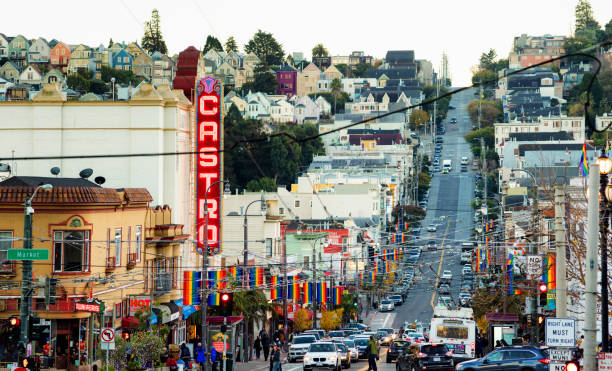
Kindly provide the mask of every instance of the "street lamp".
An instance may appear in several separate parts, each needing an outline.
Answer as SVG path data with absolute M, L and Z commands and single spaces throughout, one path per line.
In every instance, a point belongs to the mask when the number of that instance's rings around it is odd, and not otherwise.
M 201 319 L 202 345 L 205 352 L 210 352 L 207 348 L 207 288 L 208 280 L 207 276 L 208 262 L 208 249 L 209 251 L 208 242 L 208 229 L 209 215 L 207 197 L 210 188 L 217 184 L 224 183 L 225 185 L 224 193 L 229 193 L 229 181 L 224 180 L 220 180 L 210 184 L 207 188 L 205 193 L 204 202 L 205 225 L 204 232 L 204 244 L 202 248 L 202 261 L 201 284 Z M 220 244 L 220 241 L 216 242 Z M 206 369 L 206 362 L 205 367 Z
M 602 319 L 602 352 L 609 352 L 609 343 L 608 345 L 609 322 L 608 315 L 609 313 L 607 284 L 608 280 L 607 242 L 609 230 L 610 208 L 610 201 L 612 201 L 612 187 L 608 182 L 608 175 L 612 170 L 612 160 L 608 157 L 602 148 L 601 155 L 598 160 L 600 175 L 600 212 L 603 214 L 601 219 L 601 297 L 602 303 L 601 307 Z
M 21 325 L 20 332 L 20 345 L 23 345 L 24 349 L 28 342 L 29 315 L 30 311 L 32 291 L 31 285 L 32 275 L 32 260 L 22 260 L 22 285 L 20 311 L 20 321 Z M 47 191 L 51 190 L 54 187 L 50 184 L 44 184 L 38 186 L 34 191 L 31 196 L 26 198 L 24 204 L 24 236 L 23 249 L 32 249 L 32 214 L 34 214 L 34 210 L 32 207 L 32 201 L 40 189 Z
M 266 211 L 266 204 L 264 196 L 264 192 L 262 190 L 260 199 L 250 202 L 246 207 L 244 213 L 244 219 L 243 223 L 244 237 L 243 264 L 243 287 L 244 291 L 248 287 L 247 276 L 248 246 L 248 224 L 247 220 L 248 214 L 248 210 L 251 205 L 258 202 L 261 203 L 261 211 L 263 216 Z M 245 318 L 243 325 L 243 360 L 246 364 L 249 360 L 248 341 L 248 324 Z

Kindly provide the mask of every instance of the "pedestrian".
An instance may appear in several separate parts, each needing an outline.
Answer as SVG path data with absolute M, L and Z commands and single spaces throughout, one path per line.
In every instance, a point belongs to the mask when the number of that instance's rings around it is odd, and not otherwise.
M 273 360 L 273 367 L 272 371 L 280 371 L 280 348 L 277 344 L 276 346 L 275 344 L 273 354 L 271 357 Z
M 501 341 L 499 340 L 497 340 L 495 344 L 495 348 L 498 348 L 502 346 Z
M 612 348 L 612 334 L 609 334 L 608 337 L 608 349 L 611 350 Z
M 260 358 L 261 348 L 262 348 L 260 336 L 258 335 L 254 343 L 254 347 L 256 355 L 256 359 L 259 360 Z
M 377 367 L 376 362 L 378 359 L 378 348 L 375 340 L 373 336 L 370 336 L 370 340 L 369 340 L 367 345 L 368 353 L 368 371 L 377 371 Z
M 478 334 L 475 343 L 475 354 L 476 358 L 481 358 L 483 355 L 482 338 L 481 334 Z
M 505 346 L 509 346 L 507 342 L 506 343 L 505 339 L 501 339 L 500 344 L 501 342 L 501 345 L 505 347 Z
M 212 371 L 217 371 L 217 364 L 221 362 L 222 361 L 218 360 L 218 354 L 215 348 L 213 346 L 211 349 L 210 356 L 210 360 L 212 367 Z
M 261 341 L 264 354 L 264 360 L 268 362 L 268 358 L 270 350 L 270 340 L 268 334 L 264 331 L 262 336 L 261 337 Z
M 180 349 L 180 359 L 184 362 L 186 366 L 188 365 L 191 359 L 191 354 L 189 349 L 185 343 L 182 343 Z
M 200 342 L 198 342 L 194 350 L 194 351 L 196 358 L 196 362 L 199 366 L 200 367 L 200 371 L 203 371 L 205 368 L 206 359 L 206 355 L 205 351 Z

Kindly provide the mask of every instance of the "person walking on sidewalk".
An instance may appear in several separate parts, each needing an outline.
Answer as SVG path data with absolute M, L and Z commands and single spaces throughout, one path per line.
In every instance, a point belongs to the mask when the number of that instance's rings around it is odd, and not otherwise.
M 378 359 L 378 347 L 375 340 L 373 336 L 370 336 L 370 339 L 367 345 L 368 355 L 368 371 L 377 371 L 377 367 L 376 362 Z
M 268 362 L 268 358 L 270 350 L 270 340 L 268 335 L 267 332 L 263 332 L 263 333 L 261 336 L 261 341 L 263 349 L 264 355 L 264 360 Z
M 259 335 L 258 335 L 254 343 L 254 347 L 256 355 L 256 359 L 259 360 L 260 358 L 260 354 L 262 346 L 261 345 L 261 340 Z
M 274 348 L 271 358 L 273 361 L 273 366 L 272 371 L 280 371 L 280 354 L 281 356 L 280 347 L 277 345 L 275 345 Z

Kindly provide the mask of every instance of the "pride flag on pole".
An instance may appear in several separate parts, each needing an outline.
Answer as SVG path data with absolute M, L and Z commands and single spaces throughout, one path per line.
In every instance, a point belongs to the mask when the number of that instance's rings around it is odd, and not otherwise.
M 327 301 L 327 283 L 325 282 L 321 282 L 317 283 L 317 299 L 319 303 L 326 303 Z
M 183 301 L 184 305 L 200 305 L 200 293 L 198 292 L 201 287 L 201 272 L 191 271 L 184 271 L 183 284 Z
M 281 289 L 280 290 L 279 283 L 279 277 L 277 276 L 271 276 L 271 298 L 272 300 L 276 300 L 280 298 L 279 294 Z
M 342 304 L 341 302 L 343 291 L 344 291 L 344 287 L 334 287 L 333 290 L 333 301 L 334 305 L 338 306 Z
M 313 297 L 312 287 L 312 283 L 306 282 L 304 283 L 303 284 L 303 298 L 302 300 L 304 304 L 311 303 L 313 300 L 312 295 Z
M 579 166 L 580 175 L 584 177 L 588 175 L 589 172 L 587 155 L 586 144 L 586 139 L 583 144 L 581 156 Z

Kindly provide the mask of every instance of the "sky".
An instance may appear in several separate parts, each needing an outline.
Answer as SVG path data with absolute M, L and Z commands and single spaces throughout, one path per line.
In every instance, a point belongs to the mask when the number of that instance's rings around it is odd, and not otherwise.
M 447 53 L 453 86 L 464 86 L 470 82 L 470 68 L 477 64 L 480 54 L 493 47 L 501 57 L 507 57 L 514 37 L 524 33 L 531 35 L 568 35 L 573 28 L 576 0 L 516 0 L 511 2 L 496 0 L 378 0 L 374 1 L 352 0 L 312 0 L 308 1 L 252 0 L 213 1 L 207 0 L 108 0 L 95 2 L 88 0 L 64 0 L 60 3 L 44 0 L 32 0 L 27 7 L 27 15 L 17 16 L 24 13 L 23 3 L 7 2 L 2 5 L 3 14 L 13 14 L 1 20 L 0 33 L 10 36 L 21 34 L 30 39 L 41 36 L 49 40 L 54 38 L 69 44 L 107 45 L 110 38 L 116 41 L 141 41 L 145 21 L 150 19 L 152 8 L 158 8 L 161 18 L 162 32 L 171 55 L 177 53 L 191 45 L 202 48 L 207 35 L 212 34 L 224 43 L 230 35 L 235 38 L 241 50 L 258 29 L 271 33 L 282 45 L 285 53 L 302 52 L 309 59 L 314 45 L 322 42 L 332 55 L 348 55 L 351 51 L 359 50 L 376 58 L 384 58 L 387 50 L 415 50 L 415 58 L 430 60 L 438 71 L 443 51 Z M 602 26 L 612 18 L 612 0 L 590 0 L 596 18 Z

